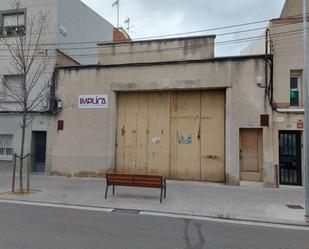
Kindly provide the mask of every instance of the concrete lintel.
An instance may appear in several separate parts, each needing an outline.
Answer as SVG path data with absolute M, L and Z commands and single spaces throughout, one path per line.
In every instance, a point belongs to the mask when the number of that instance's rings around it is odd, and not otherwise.
M 130 83 L 126 84 L 120 83 L 113 83 L 112 86 L 112 90 L 116 92 L 142 91 L 162 91 L 183 90 L 200 90 L 221 89 L 231 87 L 231 83 L 221 83 L 211 84 L 205 85 L 199 82 L 195 81 L 178 81 L 173 84 L 164 84 L 156 83 L 148 84 Z

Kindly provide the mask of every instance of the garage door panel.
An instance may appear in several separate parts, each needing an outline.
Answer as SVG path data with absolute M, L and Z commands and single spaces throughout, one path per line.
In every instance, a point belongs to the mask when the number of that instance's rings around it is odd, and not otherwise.
M 208 90 L 210 91 L 205 91 L 201 92 L 201 117 L 204 118 L 211 118 L 215 117 L 224 121 L 225 113 L 224 114 L 225 96 L 225 92 L 221 90 Z M 218 114 L 218 109 L 221 110 Z
M 149 103 L 151 103 L 151 107 L 149 109 L 149 125 L 148 148 L 148 173 L 153 174 L 161 174 L 167 177 L 169 176 L 169 147 L 170 125 L 170 94 L 167 92 L 159 92 L 155 93 L 149 93 Z
M 200 92 L 198 91 L 187 91 L 183 92 L 175 92 L 172 96 L 172 110 L 171 117 L 173 118 L 177 117 L 178 118 L 185 118 L 200 117 Z
M 149 106 L 149 95 L 146 93 L 138 93 L 137 98 L 137 147 L 136 162 L 135 173 L 140 174 L 147 174 L 148 168 L 147 152 L 148 146 L 148 128 Z
M 200 120 L 197 118 L 191 120 L 189 119 L 181 119 L 175 120 L 171 123 L 173 124 L 172 129 L 176 129 L 176 141 L 174 141 L 172 146 L 177 148 L 172 150 L 177 153 L 171 155 L 175 164 L 173 168 L 176 172 L 172 175 L 175 175 L 177 179 L 190 180 L 200 180 L 200 144 L 198 139 L 199 133 L 199 126 Z
M 200 180 L 201 175 L 200 168 L 200 143 L 199 138 L 200 116 L 200 92 L 197 91 L 193 92 L 178 92 L 173 94 L 171 102 L 172 102 L 171 125 L 172 138 L 171 143 L 171 176 L 177 179 L 192 180 Z
M 117 163 L 116 168 L 118 172 L 124 172 L 124 156 L 125 150 L 124 146 L 125 136 L 125 125 L 126 107 L 125 109 L 126 103 L 126 96 L 120 94 L 116 97 L 118 97 L 118 101 L 117 110 L 118 111 L 117 118 L 117 142 L 116 159 Z
M 171 127 L 170 134 L 170 168 L 169 166 L 170 172 L 170 178 L 173 179 L 177 179 L 177 149 L 178 133 L 177 120 L 174 118 L 172 118 L 170 122 L 171 123 L 170 126 Z
M 136 173 L 135 164 L 136 166 L 136 147 L 131 146 L 127 146 L 125 149 L 125 155 L 124 172 L 127 173 Z
M 217 126 L 215 122 L 211 122 L 203 120 L 201 122 L 201 176 L 202 180 L 206 181 L 215 182 L 225 182 L 225 168 L 224 147 L 224 137 L 218 132 L 214 132 L 220 128 L 222 128 Z M 224 133 L 224 126 L 223 129 Z
M 124 164 L 125 172 L 135 172 L 136 163 L 137 147 L 136 149 L 137 141 L 137 94 L 135 93 L 131 93 L 133 94 L 129 94 L 126 98 L 126 108 L 125 139 L 124 143 L 125 141 L 124 148 L 125 146 L 124 160 Z
M 206 181 L 215 182 L 225 182 L 225 150 L 224 146 L 225 142 L 225 127 L 224 123 L 225 117 L 225 95 L 223 91 L 218 91 L 214 90 L 214 91 L 201 92 L 201 160 L 201 176 L 202 180 Z

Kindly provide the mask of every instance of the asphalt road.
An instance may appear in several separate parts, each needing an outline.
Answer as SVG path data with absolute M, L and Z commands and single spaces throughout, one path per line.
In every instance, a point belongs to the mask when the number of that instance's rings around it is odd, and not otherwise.
M 112 213 L 45 207 L 10 204 L 0 204 L 0 249 L 149 249 L 234 249 L 238 248 L 245 249 L 309 249 L 309 231 L 295 230 L 213 222 L 150 216 L 128 213 Z

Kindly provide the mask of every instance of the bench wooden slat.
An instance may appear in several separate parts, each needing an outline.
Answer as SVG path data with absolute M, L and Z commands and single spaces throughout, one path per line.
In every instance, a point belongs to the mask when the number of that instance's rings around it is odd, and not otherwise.
M 129 174 L 110 173 L 106 174 L 106 185 L 107 183 L 105 197 L 106 199 L 107 195 L 108 186 L 113 186 L 113 194 L 114 192 L 114 187 L 117 186 L 142 187 L 151 188 L 157 188 L 161 189 L 160 203 L 161 201 L 162 203 L 162 192 L 164 189 L 164 198 L 166 195 L 166 185 L 165 180 L 162 176 L 156 175 L 143 175 Z

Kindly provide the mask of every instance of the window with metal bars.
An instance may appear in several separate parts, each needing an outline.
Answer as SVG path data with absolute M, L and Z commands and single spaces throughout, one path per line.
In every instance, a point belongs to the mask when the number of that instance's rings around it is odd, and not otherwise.
M 5 161 L 10 161 L 12 160 L 13 152 L 13 148 L 12 144 L 13 136 L 11 135 L 0 135 L 0 160 Z

